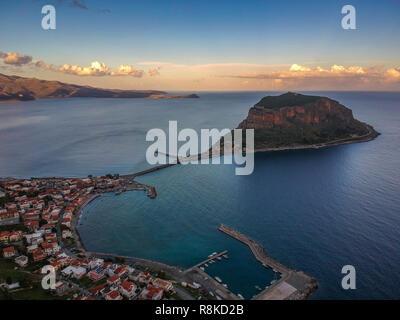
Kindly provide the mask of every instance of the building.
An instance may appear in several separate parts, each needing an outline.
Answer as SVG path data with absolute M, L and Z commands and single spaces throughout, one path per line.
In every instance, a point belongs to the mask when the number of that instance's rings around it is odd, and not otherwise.
M 90 271 L 88 275 L 89 278 L 94 281 L 97 281 L 101 279 L 105 276 L 105 270 L 103 268 L 99 267 L 97 267 L 97 268 Z
M 139 274 L 133 277 L 133 280 L 141 284 L 148 284 L 152 281 L 152 277 L 151 277 L 150 273 L 146 272 L 140 272 Z
M 62 281 L 58 281 L 55 285 L 55 291 L 57 295 L 62 295 L 68 291 L 69 290 L 69 286 L 66 282 Z
M 117 268 L 113 271 L 114 274 L 119 276 L 120 277 L 121 277 L 127 274 L 128 273 L 128 269 L 127 266 L 123 266 L 125 265 L 121 266 Z
M 102 259 L 94 259 L 89 262 L 88 266 L 90 269 L 94 269 L 103 265 L 104 264 L 104 260 Z
M 105 299 L 108 300 L 121 300 L 123 299 L 119 292 L 117 290 L 113 290 L 111 291 L 106 295 Z
M 161 300 L 163 295 L 163 289 L 152 285 L 148 285 L 142 292 L 140 296 L 142 299 L 151 300 Z
M 42 249 L 41 248 L 37 248 L 32 251 L 32 255 L 33 259 L 35 262 L 44 260 L 46 257 L 46 256 Z
M 117 275 L 115 275 L 107 279 L 107 284 L 111 286 L 116 285 L 118 285 L 121 281 L 120 277 Z
M 72 277 L 79 280 L 80 279 L 86 274 L 86 270 L 84 267 L 78 266 L 68 266 L 68 267 L 64 269 L 61 271 L 63 275 Z
M 129 299 L 131 299 L 136 296 L 136 291 L 137 287 L 133 282 L 124 280 L 120 285 L 119 288 L 122 295 Z
M 19 222 L 19 215 L 18 211 L 14 210 L 8 210 L 8 211 L 1 213 L 0 214 L 0 225 L 5 225 L 18 224 Z
M 90 289 L 90 292 L 94 295 L 101 295 L 104 291 L 106 287 L 106 285 L 104 284 L 100 284 L 102 285 L 99 285 Z
M 21 240 L 22 238 L 22 232 L 20 231 L 12 231 L 9 235 L 9 242 L 16 242 Z
M 11 234 L 7 231 L 3 231 L 5 232 L 0 232 L 0 241 L 5 242 L 3 243 L 8 243 L 9 239 L 9 234 Z
M 28 265 L 28 257 L 23 255 L 20 256 L 15 259 L 15 263 L 19 265 L 20 267 L 24 267 Z
M 15 250 L 13 246 L 5 248 L 3 250 L 3 256 L 6 258 L 10 258 L 14 256 L 15 254 Z
M 41 243 L 43 242 L 43 238 L 41 233 L 39 232 L 31 234 L 29 234 L 25 235 L 26 240 L 28 244 L 32 244 L 32 245 L 36 244 L 36 245 Z
M 156 285 L 154 286 L 159 287 L 165 290 L 165 291 L 169 291 L 173 289 L 173 288 L 172 284 L 168 281 L 157 278 L 153 281 L 153 285 Z

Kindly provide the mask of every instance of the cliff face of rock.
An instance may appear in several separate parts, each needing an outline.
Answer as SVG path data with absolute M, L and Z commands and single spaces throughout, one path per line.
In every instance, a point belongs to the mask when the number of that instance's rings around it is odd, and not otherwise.
M 262 100 L 252 108 L 250 110 L 248 116 L 238 127 L 243 129 L 248 128 L 260 129 L 265 128 L 271 129 L 277 127 L 281 128 L 286 127 L 306 125 L 327 126 L 337 126 L 344 127 L 355 120 L 351 110 L 340 104 L 336 101 L 323 97 L 317 97 L 314 101 L 303 104 L 300 102 L 291 106 L 284 106 L 280 108 L 267 107 L 262 104 Z M 297 94 L 287 93 L 286 95 L 299 95 Z M 285 98 L 283 94 L 282 98 Z
M 255 144 L 256 148 L 276 148 L 288 146 L 308 145 L 312 144 L 325 143 L 340 139 L 355 138 L 368 134 L 369 130 L 366 124 L 354 119 L 352 111 L 338 102 L 334 100 L 324 97 L 303 95 L 289 92 L 280 96 L 269 96 L 264 98 L 252 108 L 250 110 L 246 119 L 239 124 L 238 129 L 255 129 Z

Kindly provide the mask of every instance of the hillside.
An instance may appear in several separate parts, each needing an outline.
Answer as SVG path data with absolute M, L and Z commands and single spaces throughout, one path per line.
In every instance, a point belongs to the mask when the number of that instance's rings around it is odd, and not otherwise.
M 313 146 L 315 147 L 329 145 L 335 143 L 339 144 L 372 140 L 379 134 L 370 126 L 355 119 L 351 110 L 334 100 L 325 97 L 311 96 L 288 92 L 288 93 L 278 96 L 269 96 L 265 97 L 253 107 L 249 111 L 247 118 L 239 124 L 238 129 L 255 129 L 255 149 L 291 148 Z
M 51 81 L 41 80 L 34 78 L 27 78 L 16 76 L 11 76 L 0 74 L 0 102 L 26 101 L 44 98 L 58 98 L 81 97 L 112 98 L 146 98 L 150 97 L 177 98 L 199 98 L 195 95 L 169 95 L 165 92 L 161 91 L 147 90 L 129 90 L 107 89 L 96 88 L 88 86 L 82 86 L 64 83 L 57 81 Z

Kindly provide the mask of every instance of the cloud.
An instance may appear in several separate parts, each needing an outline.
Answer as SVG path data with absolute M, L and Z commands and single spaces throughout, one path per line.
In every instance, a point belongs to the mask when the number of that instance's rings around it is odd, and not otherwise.
M 383 78 L 385 74 L 380 66 L 368 67 L 353 66 L 347 67 L 335 64 L 331 66 L 329 70 L 320 67 L 310 68 L 296 64 L 293 64 L 288 70 L 268 72 L 264 73 L 247 73 L 228 76 L 228 77 L 252 79 L 270 79 L 274 80 L 279 79 L 283 80 L 294 79 L 316 79 L 339 78 Z M 389 69 L 393 71 L 397 69 Z
M 13 52 L 5 53 L 1 51 L 0 52 L 0 58 L 2 58 L 4 63 L 6 64 L 18 66 L 24 65 L 30 63 L 32 60 L 32 56 L 28 55 L 22 55 L 18 53 Z
M 275 89 L 306 90 L 328 89 L 351 90 L 369 90 L 384 89 L 397 90 L 400 83 L 400 67 L 387 69 L 382 66 L 372 66 L 368 67 L 354 66 L 345 66 L 338 64 L 334 64 L 327 68 L 319 67 L 308 67 L 297 64 L 293 64 L 285 70 L 265 72 L 252 72 L 221 76 L 227 78 L 247 80 L 251 81 L 254 86 L 258 87 L 263 86 Z
M 57 71 L 82 76 L 104 76 L 109 74 L 110 73 L 109 68 L 104 64 L 106 63 L 101 63 L 97 61 L 93 61 L 89 67 L 82 67 L 77 65 L 73 65 L 65 64 L 59 68 L 53 69 L 50 70 Z
M 89 67 L 82 67 L 77 65 L 73 65 L 65 64 L 60 67 L 54 67 L 56 66 L 46 64 L 44 61 L 37 61 L 35 64 L 36 67 L 56 72 L 60 72 L 80 76 L 131 76 L 140 78 L 144 75 L 144 70 L 140 70 L 130 65 L 123 64 L 119 66 L 116 71 L 112 71 L 104 62 L 100 62 L 96 61 L 92 62 Z
M 121 64 L 116 72 L 111 72 L 110 75 L 113 76 L 127 76 L 142 77 L 145 71 L 137 69 L 132 66 L 124 64 L 122 64 L 122 66 Z
M 159 66 L 158 68 L 150 69 L 148 70 L 148 74 L 151 76 L 155 76 L 160 75 L 159 69 L 161 68 Z
M 390 80 L 400 80 L 400 67 L 396 68 L 395 70 L 395 68 L 391 68 L 386 71 L 386 75 L 389 79 Z
M 70 0 L 70 4 L 72 7 L 76 7 L 82 9 L 87 10 L 88 8 L 83 2 L 76 0 L 72 0 L 71 2 Z
M 301 66 L 297 64 L 293 64 L 290 69 L 290 71 L 311 71 L 311 69 L 303 66 Z
M 110 67 L 104 62 L 94 61 L 87 66 L 66 64 L 60 65 L 53 65 L 41 60 L 33 60 L 31 56 L 13 52 L 7 53 L 0 50 L 0 68 L 15 73 L 34 72 L 33 68 L 82 77 L 109 77 L 116 78 L 120 77 L 145 78 L 140 84 L 148 85 L 150 82 L 175 89 L 188 89 L 192 87 L 206 89 L 239 90 L 245 86 L 249 89 L 298 90 L 379 90 L 400 90 L 400 67 L 396 66 L 370 66 L 344 65 L 337 63 L 330 66 L 313 66 L 309 64 L 298 64 L 274 65 L 246 63 L 220 63 L 198 64 L 191 65 L 156 61 L 138 62 L 139 68 L 129 64 L 120 64 L 118 68 Z M 162 68 L 162 76 L 159 74 Z

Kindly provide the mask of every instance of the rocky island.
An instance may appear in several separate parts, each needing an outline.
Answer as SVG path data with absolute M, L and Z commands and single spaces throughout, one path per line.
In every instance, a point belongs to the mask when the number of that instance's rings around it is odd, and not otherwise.
M 247 118 L 239 124 L 238 129 L 255 129 L 255 151 L 271 151 L 291 149 L 317 148 L 335 145 L 369 141 L 377 137 L 379 133 L 375 131 L 373 127 L 354 118 L 352 111 L 338 102 L 326 97 L 306 95 L 289 92 L 278 96 L 267 96 L 263 98 L 253 107 L 249 111 Z
M 44 98 L 59 98 L 82 97 L 109 98 L 198 98 L 198 96 L 194 94 L 186 95 L 170 95 L 163 91 L 147 90 L 129 90 L 107 89 L 97 88 L 64 83 L 57 81 L 51 81 L 41 80 L 34 78 L 27 78 L 16 76 L 9 76 L 0 73 L 0 102 L 13 102 L 34 100 Z

